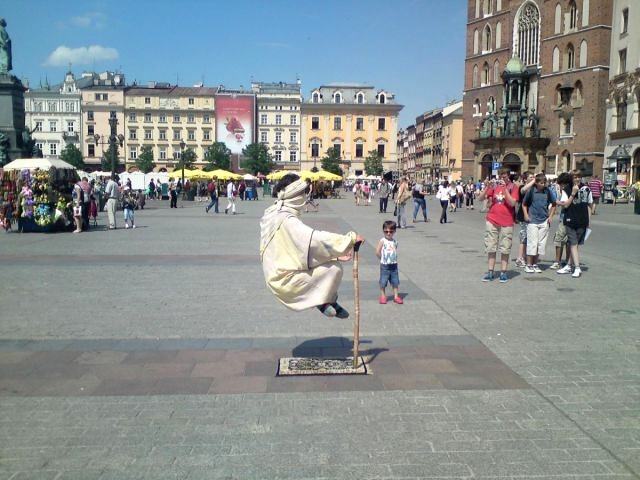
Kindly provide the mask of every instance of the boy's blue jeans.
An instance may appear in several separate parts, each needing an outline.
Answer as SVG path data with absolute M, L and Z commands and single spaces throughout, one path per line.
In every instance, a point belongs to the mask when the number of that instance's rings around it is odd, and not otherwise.
M 379 282 L 380 288 L 384 289 L 389 282 L 392 287 L 398 288 L 399 284 L 398 263 L 394 264 L 380 264 L 380 280 Z

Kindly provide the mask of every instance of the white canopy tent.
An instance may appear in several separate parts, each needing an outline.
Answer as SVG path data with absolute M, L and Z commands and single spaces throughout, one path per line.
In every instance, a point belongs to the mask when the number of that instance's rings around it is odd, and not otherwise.
M 72 170 L 76 170 L 76 168 L 70 164 L 61 160 L 52 158 L 24 158 L 22 159 L 17 159 L 9 163 L 2 167 L 4 171 L 25 170 L 33 170 L 37 169 L 49 171 L 53 166 L 58 169 Z

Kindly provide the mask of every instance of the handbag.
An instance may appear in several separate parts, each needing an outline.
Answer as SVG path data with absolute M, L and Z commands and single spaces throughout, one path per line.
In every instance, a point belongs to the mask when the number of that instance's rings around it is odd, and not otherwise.
M 397 204 L 394 208 L 393 216 L 397 216 L 398 212 L 397 214 Z
M 412 193 L 405 189 L 402 194 L 402 195 L 398 197 L 398 203 L 400 204 L 405 204 L 410 197 L 411 199 Z

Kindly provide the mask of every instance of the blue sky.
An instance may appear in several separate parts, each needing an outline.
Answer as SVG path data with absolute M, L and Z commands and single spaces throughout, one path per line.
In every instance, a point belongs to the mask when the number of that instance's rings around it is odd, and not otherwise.
M 145 83 L 152 80 L 191 85 L 204 80 L 205 85 L 250 86 L 251 79 L 265 81 L 294 81 L 297 75 L 302 79 L 304 96 L 316 85 L 333 82 L 364 82 L 393 92 L 405 107 L 401 115 L 401 125 L 406 126 L 424 111 L 462 97 L 467 0 L 314 0 L 246 0 L 242 2 L 225 2 L 214 0 L 115 0 L 107 1 L 97 0 L 54 2 L 47 0 L 4 0 L 1 14 L 8 22 L 7 30 L 12 39 L 14 74 L 36 85 L 46 76 L 52 84 L 59 82 L 72 60 L 72 71 L 118 69 L 125 73 L 128 82 Z

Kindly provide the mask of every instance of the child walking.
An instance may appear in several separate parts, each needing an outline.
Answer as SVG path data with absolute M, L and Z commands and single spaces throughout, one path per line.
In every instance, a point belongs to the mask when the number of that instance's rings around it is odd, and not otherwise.
M 380 278 L 379 283 L 381 291 L 379 302 L 381 304 L 387 304 L 386 287 L 389 282 L 393 290 L 394 297 L 393 300 L 396 304 L 403 304 L 403 300 L 399 295 L 398 289 L 399 285 L 399 281 L 397 257 L 397 241 L 394 237 L 397 228 L 395 221 L 384 221 L 383 228 L 384 237 L 380 239 L 376 249 L 376 254 L 380 259 Z
M 96 200 L 94 195 L 92 194 L 90 197 L 90 202 L 89 209 L 90 217 L 92 221 L 93 226 L 97 226 L 97 221 L 98 209 Z
M 134 210 L 136 206 L 136 201 L 131 190 L 127 190 L 123 198 L 123 207 L 124 213 L 125 229 L 130 228 L 129 221 L 132 229 L 136 228 L 134 221 Z

